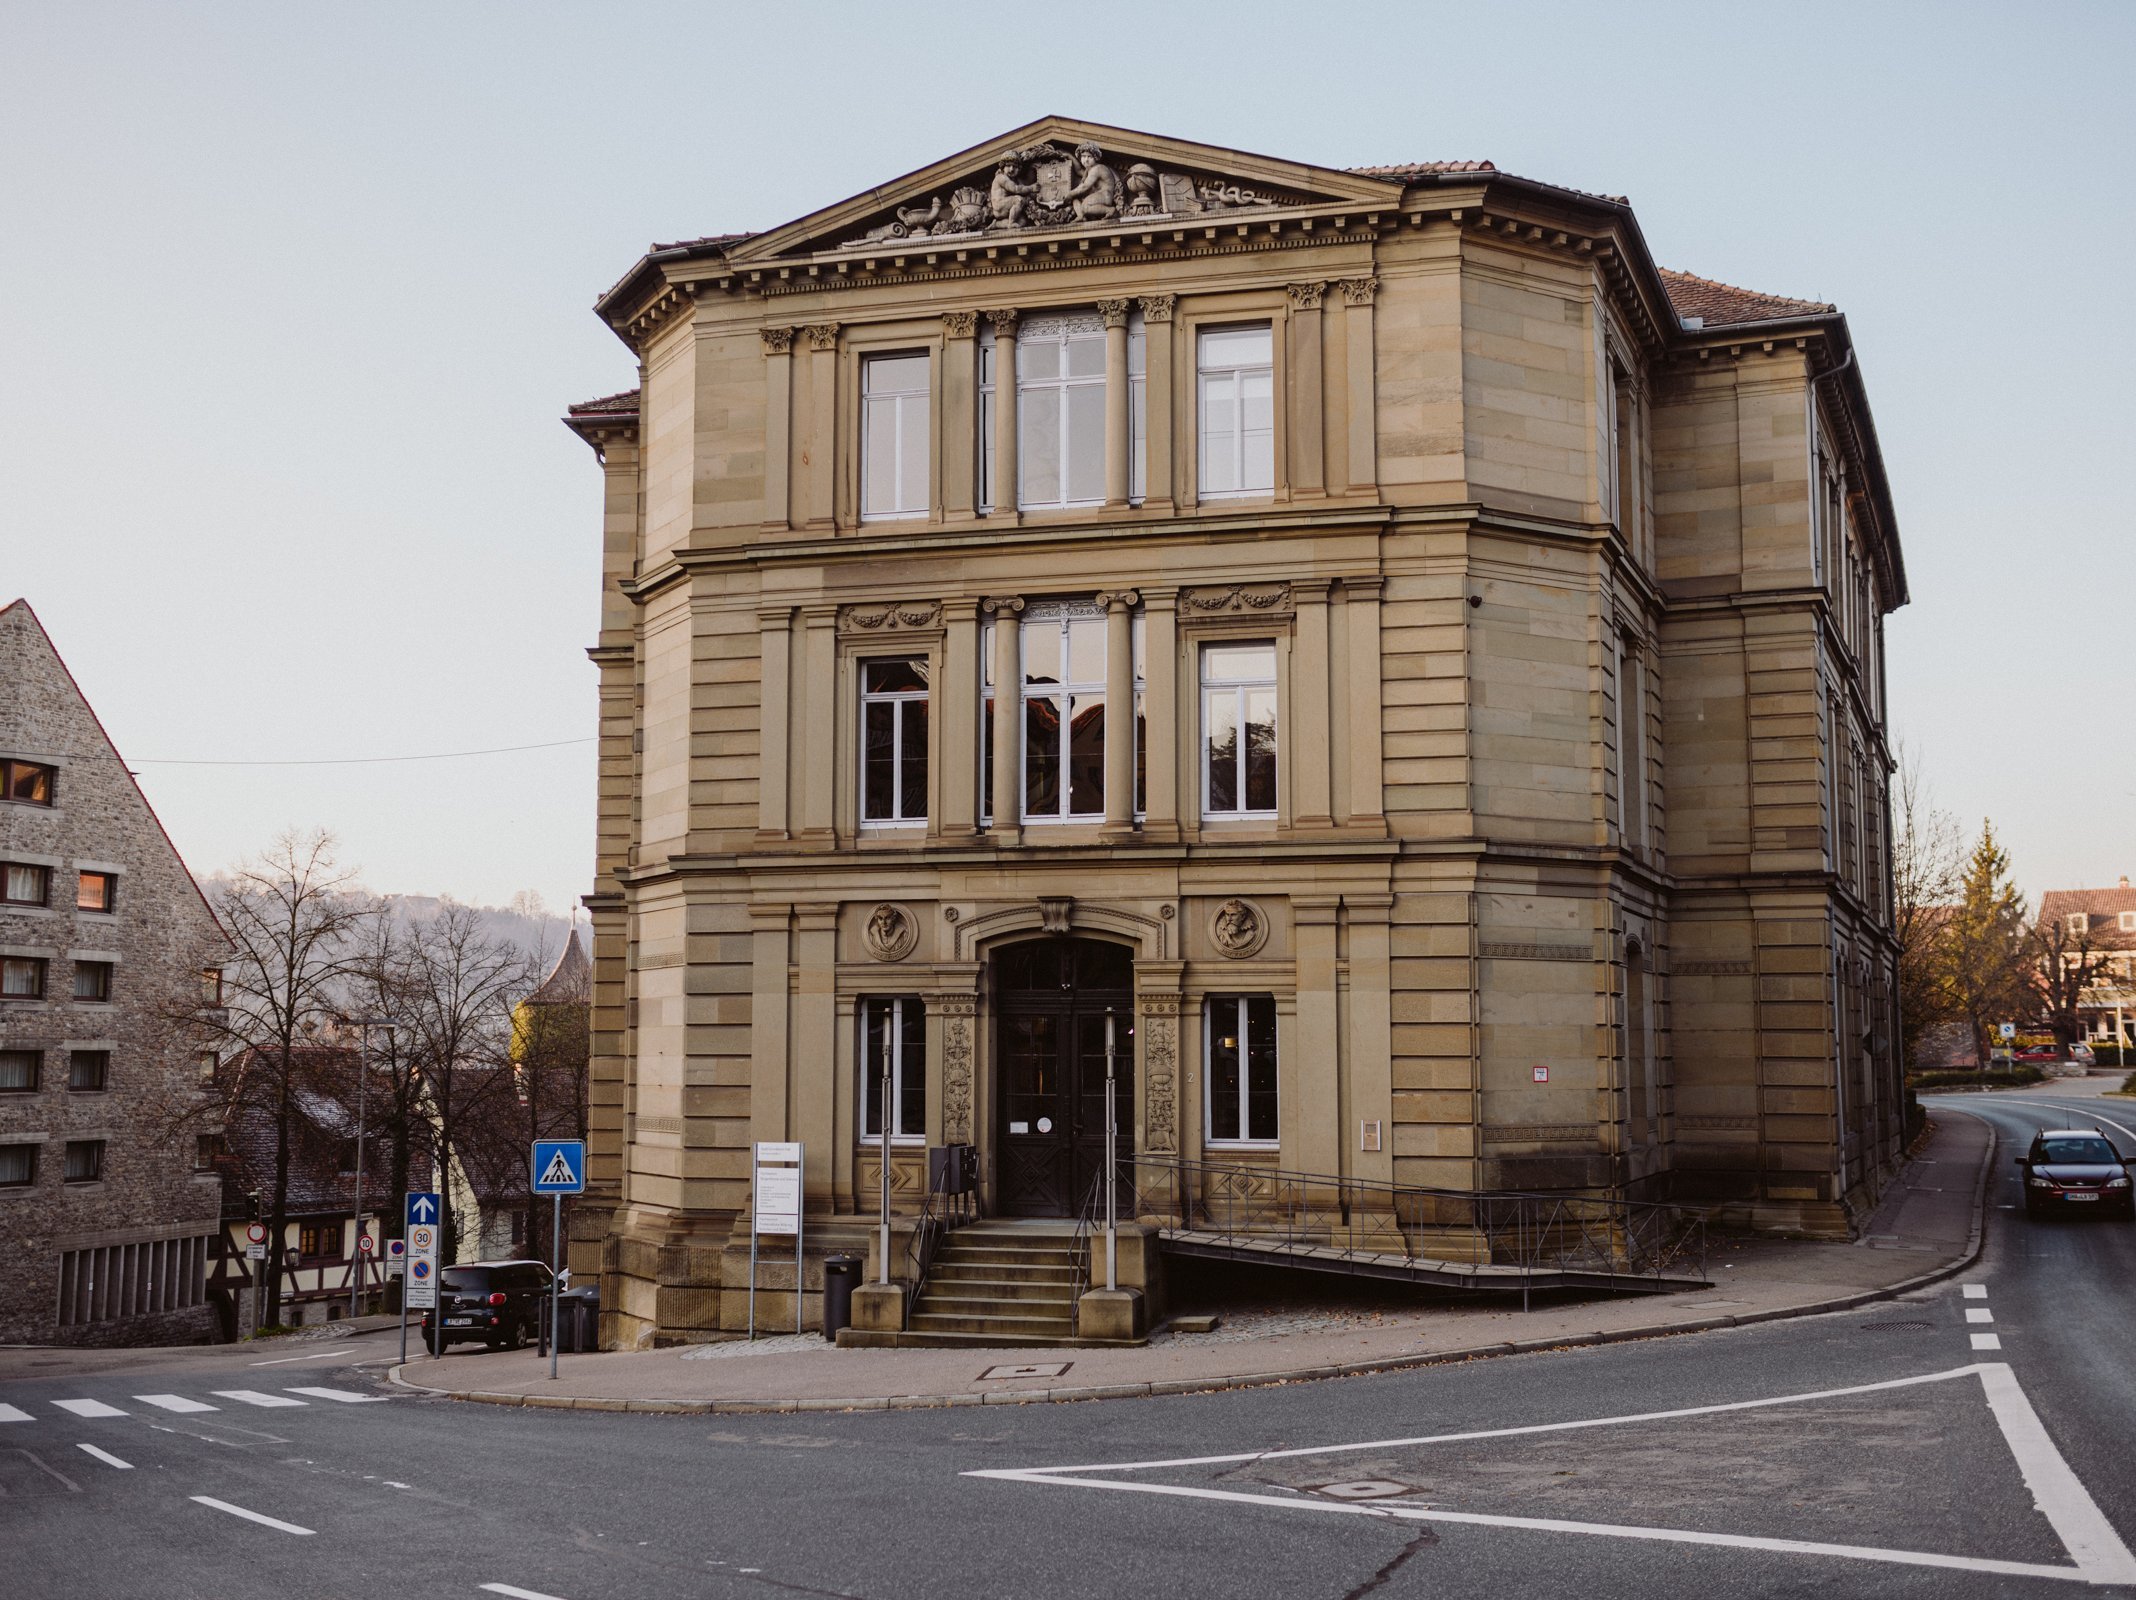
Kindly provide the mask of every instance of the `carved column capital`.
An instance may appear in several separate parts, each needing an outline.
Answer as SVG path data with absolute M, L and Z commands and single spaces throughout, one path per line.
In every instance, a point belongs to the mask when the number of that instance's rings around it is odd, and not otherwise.
M 1160 294 L 1140 298 L 1138 302 L 1147 323 L 1168 323 L 1172 321 L 1176 304 L 1176 294 Z
M 942 320 L 945 336 L 951 339 L 970 339 L 975 337 L 978 312 L 971 310 L 958 310 L 942 313 Z
M 1132 610 L 1139 602 L 1140 597 L 1134 589 L 1102 591 L 1095 596 L 1097 604 L 1109 612 L 1117 610 L 1122 611 Z
M 837 335 L 840 325 L 836 321 L 806 325 L 805 330 L 811 350 L 822 352 L 835 350 Z
M 981 609 L 989 615 L 997 615 L 1005 612 L 1011 614 L 1020 613 L 1025 607 L 1025 602 L 1020 596 L 988 596 L 981 601 Z
M 997 337 L 1013 337 L 1021 313 L 1015 308 L 988 308 L 983 311 Z
M 1371 306 L 1380 282 L 1375 276 L 1362 278 L 1341 280 L 1339 285 L 1347 303 L 1352 306 Z
M 1124 327 L 1128 320 L 1130 301 L 1124 297 L 1114 299 L 1101 299 L 1096 302 L 1098 311 L 1107 327 Z
M 1286 284 L 1286 292 L 1292 309 L 1301 310 L 1318 309 L 1321 305 L 1326 285 L 1324 281 Z
M 759 330 L 764 350 L 767 355 L 786 354 L 791 351 L 795 330 L 792 326 L 763 328 Z

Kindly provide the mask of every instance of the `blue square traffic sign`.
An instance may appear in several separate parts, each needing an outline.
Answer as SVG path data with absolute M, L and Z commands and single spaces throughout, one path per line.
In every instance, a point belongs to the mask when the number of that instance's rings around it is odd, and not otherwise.
M 406 1194 L 406 1222 L 408 1226 L 435 1224 L 440 1220 L 441 1210 L 438 1192 L 412 1191 Z
M 537 1194 L 581 1193 L 585 1187 L 585 1157 L 583 1140 L 536 1140 L 533 1145 L 532 1174 L 532 1193 Z

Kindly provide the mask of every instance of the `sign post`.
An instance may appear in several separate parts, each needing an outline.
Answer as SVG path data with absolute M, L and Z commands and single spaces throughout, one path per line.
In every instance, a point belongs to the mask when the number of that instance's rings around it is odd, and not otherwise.
M 430 1191 L 413 1191 L 406 1194 L 404 1232 L 408 1264 L 402 1292 L 400 1357 L 404 1363 L 407 1358 L 407 1330 L 410 1308 L 437 1311 L 438 1239 L 441 1210 L 439 1193 Z M 441 1336 L 433 1340 L 433 1354 L 441 1357 L 445 1347 Z M 437 1331 L 442 1336 L 442 1320 Z
M 1110 1006 L 1105 1015 L 1105 1049 L 1106 1053 L 1104 1157 L 1105 1163 L 1105 1286 L 1108 1292 L 1117 1290 L 1117 1207 L 1116 1184 L 1117 1170 L 1116 1139 L 1117 1131 L 1116 1076 L 1116 1017 Z
M 804 1293 L 802 1207 L 803 1144 L 798 1141 L 763 1141 L 755 1145 L 752 1184 L 752 1217 L 749 1307 L 749 1339 L 755 1339 L 755 1307 L 759 1237 L 791 1235 L 794 1239 L 795 1281 L 795 1333 L 802 1333 Z
M 532 1149 L 532 1193 L 552 1196 L 552 1275 L 549 1332 L 550 1378 L 558 1378 L 558 1330 L 560 1300 L 561 1242 L 561 1197 L 567 1193 L 582 1193 L 585 1186 L 585 1146 L 580 1140 L 535 1140 Z

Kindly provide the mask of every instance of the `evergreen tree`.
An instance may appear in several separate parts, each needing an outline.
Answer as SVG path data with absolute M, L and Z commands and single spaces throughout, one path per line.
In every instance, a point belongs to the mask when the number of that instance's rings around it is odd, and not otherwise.
M 1994 1024 L 2030 1013 L 2033 962 L 2028 911 L 2010 876 L 2010 860 L 1995 837 L 1991 823 L 1984 821 L 1982 832 L 1966 862 L 1957 903 L 1952 909 L 1940 940 L 1939 983 L 1951 1014 L 1970 1025 L 1979 1061 L 1985 1063 L 1990 1052 L 1989 1031 Z

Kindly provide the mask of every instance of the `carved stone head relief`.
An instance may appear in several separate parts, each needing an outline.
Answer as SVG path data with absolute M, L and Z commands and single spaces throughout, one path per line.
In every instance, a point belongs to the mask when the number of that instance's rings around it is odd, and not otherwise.
M 1230 959 L 1245 959 L 1258 953 L 1268 940 L 1269 928 L 1265 914 L 1252 901 L 1232 897 L 1218 906 L 1211 920 L 1211 938 L 1219 953 Z
M 863 927 L 862 942 L 869 955 L 879 961 L 899 961 L 909 955 L 917 944 L 918 928 L 915 919 L 899 905 L 882 903 L 876 906 Z

